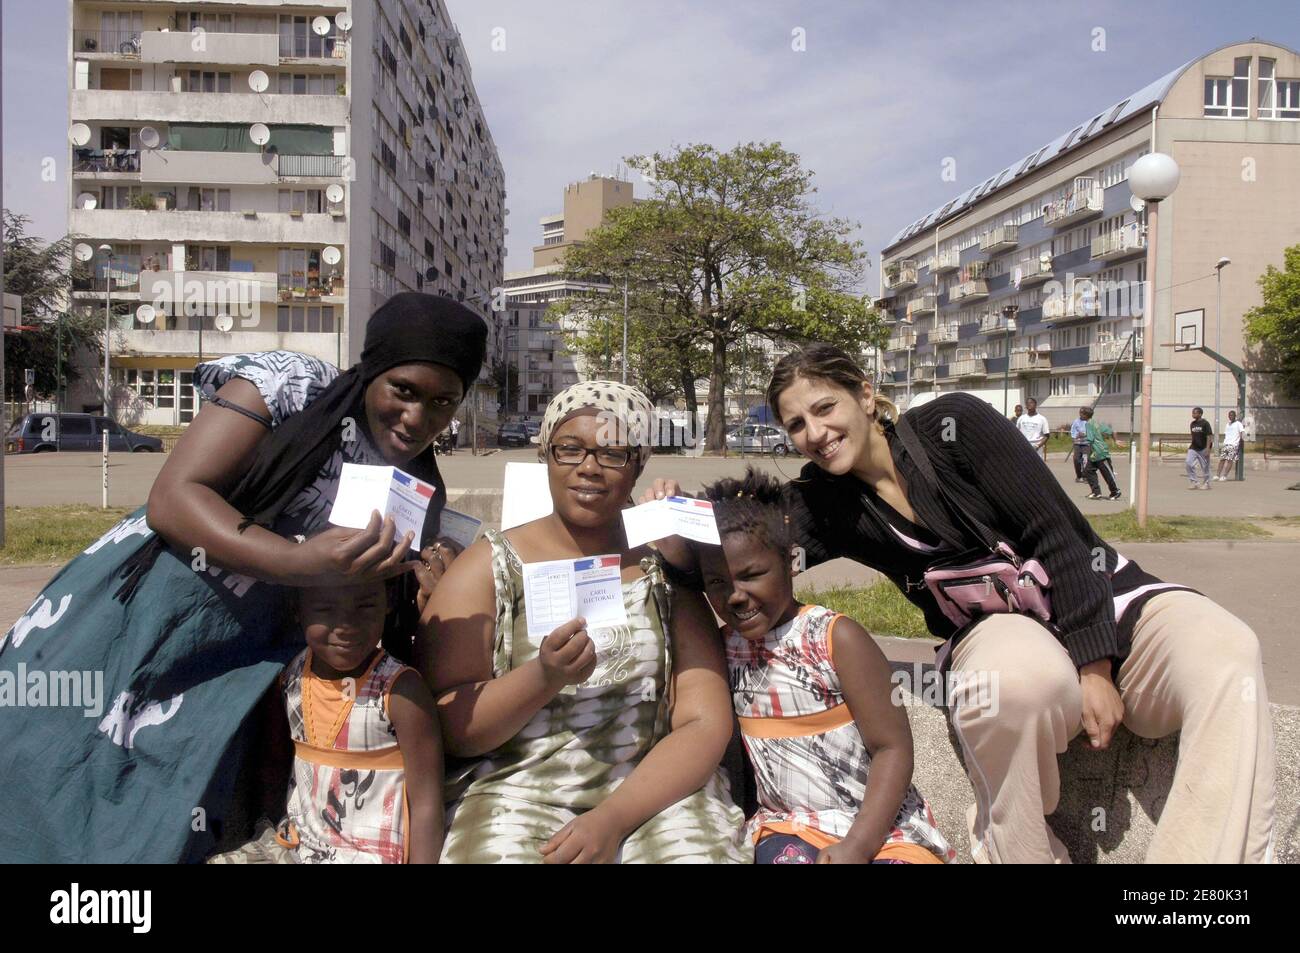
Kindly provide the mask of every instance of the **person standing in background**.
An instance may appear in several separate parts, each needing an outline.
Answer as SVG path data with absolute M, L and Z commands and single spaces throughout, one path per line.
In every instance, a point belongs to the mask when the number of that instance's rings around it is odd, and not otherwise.
M 1037 412 L 1037 402 L 1035 398 L 1031 397 L 1026 400 L 1027 409 L 1026 413 L 1018 417 L 1015 422 L 1022 435 L 1027 439 L 1036 452 L 1042 452 L 1046 461 L 1046 446 L 1050 432 L 1050 426 L 1046 417 Z
M 1088 499 L 1102 499 L 1098 477 L 1098 473 L 1105 481 L 1109 491 L 1108 500 L 1119 500 L 1121 496 L 1114 474 L 1110 453 L 1104 435 L 1099 427 L 1092 422 L 1093 410 L 1089 407 L 1084 407 L 1079 410 L 1085 426 L 1085 449 L 1087 462 L 1085 476 L 1091 490 Z
M 1084 414 L 1089 408 L 1081 407 L 1079 411 L 1079 417 L 1071 424 L 1069 432 L 1072 440 L 1072 459 L 1076 477 L 1076 483 L 1086 482 L 1084 472 L 1089 463 L 1090 448 L 1087 433 L 1087 417 L 1091 414 Z
M 1187 453 L 1185 466 L 1190 489 L 1210 490 L 1210 454 L 1213 444 L 1213 430 L 1208 421 L 1203 418 L 1203 408 L 1195 407 L 1192 412 L 1192 421 L 1190 426 L 1191 442 Z
M 1227 478 L 1225 474 L 1234 469 L 1242 447 L 1245 426 L 1237 419 L 1236 411 L 1230 410 L 1228 414 L 1229 423 L 1226 428 L 1220 450 L 1220 459 L 1218 469 L 1218 474 L 1214 479 L 1219 482 L 1224 482 Z
M 450 441 L 451 453 L 454 453 L 458 445 L 460 426 L 458 418 L 453 417 L 450 423 L 451 440 Z

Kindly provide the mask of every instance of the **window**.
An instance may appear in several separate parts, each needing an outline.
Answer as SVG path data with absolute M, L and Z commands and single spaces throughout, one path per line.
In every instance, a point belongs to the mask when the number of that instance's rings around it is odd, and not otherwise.
M 1258 115 L 1260 119 L 1274 119 L 1293 120 L 1300 119 L 1300 80 L 1277 79 L 1275 75 L 1276 65 L 1274 60 L 1261 58 L 1258 85 Z
M 320 213 L 324 210 L 325 202 L 322 189 L 295 190 L 281 189 L 278 192 L 278 211 L 283 213 L 290 212 Z
M 1204 97 L 1204 116 L 1214 118 L 1247 118 L 1249 113 L 1248 96 L 1250 69 L 1250 57 L 1239 57 L 1234 59 L 1234 74 L 1231 79 L 1210 77 L 1205 78 Z
M 230 271 L 230 246 L 186 246 L 186 270 L 201 271 Z
M 337 329 L 335 322 L 334 307 L 330 305 L 282 305 L 277 308 L 277 332 L 335 333 Z

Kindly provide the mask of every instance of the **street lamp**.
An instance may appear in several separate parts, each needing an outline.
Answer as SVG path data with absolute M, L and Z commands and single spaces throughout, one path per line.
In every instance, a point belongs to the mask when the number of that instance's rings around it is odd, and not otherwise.
M 1016 330 L 1016 323 L 1015 318 L 1018 313 L 1018 304 L 1007 304 L 1002 310 L 1005 325 L 1004 346 L 1006 363 L 1004 367 L 1004 400 L 1003 415 L 1008 416 L 1009 371 L 1011 359 L 1011 338 Z
M 1139 526 L 1145 527 L 1147 519 L 1151 436 L 1152 398 L 1152 378 L 1155 349 L 1154 322 L 1158 226 L 1158 204 L 1173 193 L 1180 179 L 1180 168 L 1172 157 L 1162 153 L 1152 152 L 1139 158 L 1130 169 L 1128 180 L 1131 193 L 1144 201 L 1147 221 L 1146 275 L 1147 291 L 1144 299 L 1141 434 L 1136 515 Z
M 1216 281 L 1216 339 L 1215 350 L 1221 354 L 1222 350 L 1221 341 L 1221 273 L 1223 268 L 1231 264 L 1231 259 L 1222 256 L 1215 265 Z M 1216 361 L 1215 374 L 1215 399 L 1214 428 L 1216 434 L 1222 441 L 1222 435 L 1220 415 L 1221 366 Z
M 103 385 L 105 425 L 102 434 L 102 508 L 107 509 L 108 505 L 109 426 L 112 418 L 110 380 L 111 316 L 111 304 L 110 297 L 114 257 L 112 245 L 104 242 L 97 249 L 106 256 L 107 263 L 105 287 L 105 324 Z

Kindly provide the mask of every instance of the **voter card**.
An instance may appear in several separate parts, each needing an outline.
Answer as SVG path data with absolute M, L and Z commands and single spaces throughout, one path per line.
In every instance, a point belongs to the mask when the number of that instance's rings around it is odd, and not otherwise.
M 616 554 L 523 564 L 523 578 L 528 635 L 535 637 L 544 637 L 565 623 L 579 617 L 586 619 L 588 630 L 626 624 L 627 619 L 621 584 L 621 557 Z
M 541 463 L 507 462 L 505 469 L 503 488 L 501 530 L 503 531 L 551 514 L 553 510 L 546 465 Z
M 434 486 L 391 466 L 378 466 L 344 463 L 329 520 L 334 525 L 363 529 L 368 525 L 372 512 L 377 510 L 383 517 L 393 517 L 398 540 L 408 532 L 413 533 L 414 546 L 420 542 L 426 512 L 435 492 Z
M 679 535 L 701 543 L 720 544 L 712 502 L 677 496 L 653 501 L 622 511 L 629 548 L 674 535 Z
M 443 508 L 440 521 L 439 535 L 454 542 L 463 549 L 467 549 L 475 541 L 484 521 L 449 508 Z

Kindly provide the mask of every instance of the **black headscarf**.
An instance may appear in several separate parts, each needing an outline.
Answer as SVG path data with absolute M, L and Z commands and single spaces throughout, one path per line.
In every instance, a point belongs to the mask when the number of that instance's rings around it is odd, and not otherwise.
M 369 319 L 360 363 L 339 375 L 316 399 L 300 412 L 285 419 L 260 444 L 249 467 L 229 497 L 231 504 L 245 516 L 239 530 L 255 523 L 269 527 L 304 487 L 313 481 L 334 452 L 342 446 L 345 419 L 349 417 L 364 428 L 366 419 L 364 400 L 366 386 L 383 372 L 400 365 L 425 361 L 449 367 L 460 377 L 466 395 L 478 376 L 485 354 L 487 329 L 484 320 L 463 305 L 449 298 L 417 292 L 404 292 L 391 297 Z M 436 535 L 445 494 L 430 445 L 403 468 L 439 489 L 427 521 L 421 547 Z M 164 545 L 157 537 L 154 544 L 143 548 L 123 568 L 124 582 L 115 595 L 126 602 Z

